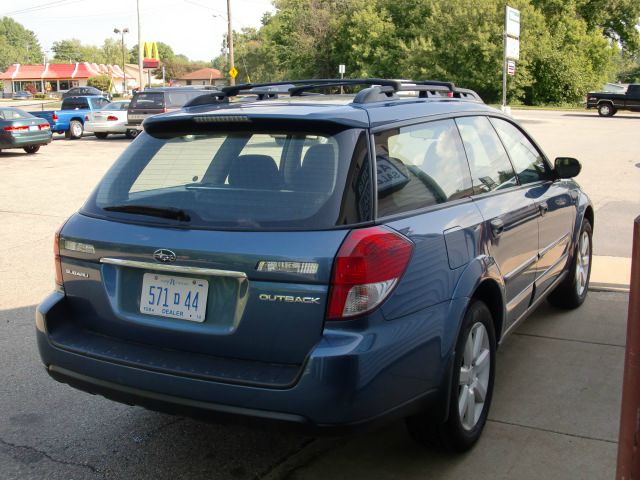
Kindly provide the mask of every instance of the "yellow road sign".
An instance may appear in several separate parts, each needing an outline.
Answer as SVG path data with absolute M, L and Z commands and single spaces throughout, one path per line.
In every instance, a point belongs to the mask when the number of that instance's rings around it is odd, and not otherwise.
M 236 78 L 239 72 L 238 71 L 235 67 L 235 66 L 231 68 L 228 73 L 234 79 Z

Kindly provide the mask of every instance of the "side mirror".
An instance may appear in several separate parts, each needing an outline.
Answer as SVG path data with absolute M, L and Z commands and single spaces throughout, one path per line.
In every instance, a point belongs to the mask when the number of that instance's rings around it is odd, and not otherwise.
M 581 164 L 577 159 L 569 157 L 559 157 L 555 159 L 555 170 L 559 178 L 564 179 L 572 178 L 577 176 L 581 171 Z

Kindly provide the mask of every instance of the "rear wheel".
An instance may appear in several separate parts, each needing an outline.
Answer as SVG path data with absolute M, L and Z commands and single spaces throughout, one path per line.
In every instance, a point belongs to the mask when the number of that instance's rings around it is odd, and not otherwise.
M 28 154 L 35 154 L 38 150 L 39 152 L 40 146 L 38 145 L 34 145 L 30 146 L 24 147 L 24 151 Z
M 551 304 L 557 307 L 567 309 L 573 309 L 579 307 L 583 303 L 587 296 L 591 270 L 592 252 L 592 227 L 588 219 L 584 218 L 580 233 L 573 257 L 567 276 L 550 294 L 548 299 Z
M 486 422 L 491 401 L 494 381 L 496 342 L 492 316 L 484 301 L 473 300 L 465 315 L 456 347 L 450 396 L 449 415 L 447 421 L 441 424 L 436 424 L 425 415 L 418 415 L 407 419 L 407 427 L 410 433 L 418 442 L 456 452 L 463 452 L 470 449 L 478 440 Z
M 106 139 L 108 137 L 108 133 L 100 132 L 95 132 L 94 135 L 99 139 Z
M 601 103 L 598 107 L 598 112 L 600 116 L 606 117 L 613 116 L 616 112 L 612 104 L 608 103 Z
M 136 138 L 139 133 L 140 132 L 136 129 L 127 129 L 125 133 L 126 137 L 130 139 L 132 139 Z
M 68 131 L 69 133 L 69 137 L 67 138 L 76 139 L 81 138 L 81 137 L 83 133 L 83 125 L 80 121 L 76 120 L 72 120 L 70 123 L 70 127 Z

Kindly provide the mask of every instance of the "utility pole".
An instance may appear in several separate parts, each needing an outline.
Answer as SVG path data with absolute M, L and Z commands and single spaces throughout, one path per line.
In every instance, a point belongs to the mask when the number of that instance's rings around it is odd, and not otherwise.
M 142 34 L 141 27 L 140 4 L 140 0 L 137 0 L 137 11 L 138 33 L 138 60 L 139 82 L 139 89 L 144 91 L 144 87 L 143 58 L 143 53 Z
M 235 66 L 234 54 L 233 39 L 232 19 L 231 6 L 231 0 L 227 0 L 227 7 L 228 29 L 228 36 L 227 40 L 229 51 L 229 55 L 230 63 L 229 70 L 233 70 Z M 235 78 L 230 76 L 230 84 L 235 86 Z

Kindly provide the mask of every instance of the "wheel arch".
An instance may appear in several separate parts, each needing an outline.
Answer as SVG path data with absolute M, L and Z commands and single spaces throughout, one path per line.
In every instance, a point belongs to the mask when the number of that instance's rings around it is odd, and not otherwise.
M 482 301 L 489 309 L 493 317 L 496 345 L 500 341 L 503 330 L 505 315 L 505 309 L 503 293 L 498 282 L 491 278 L 486 278 L 480 282 L 471 297 L 473 299 Z

